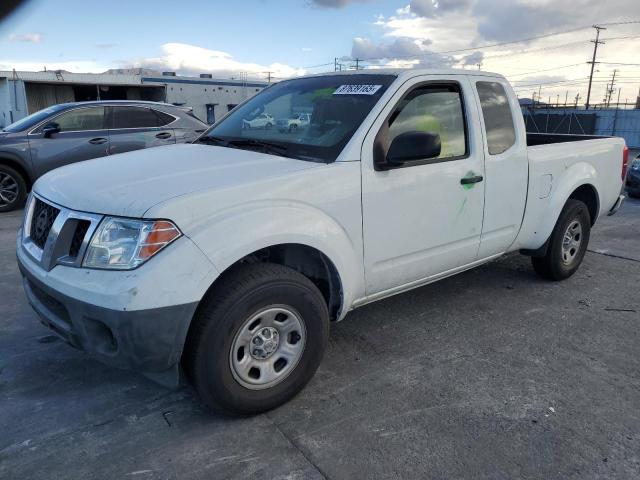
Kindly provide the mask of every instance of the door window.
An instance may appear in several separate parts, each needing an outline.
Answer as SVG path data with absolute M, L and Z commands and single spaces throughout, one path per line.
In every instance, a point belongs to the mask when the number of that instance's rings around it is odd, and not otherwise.
M 58 124 L 61 132 L 77 131 L 98 130 L 104 129 L 104 107 L 92 107 L 73 110 L 62 114 L 54 119 L 52 123 Z
M 441 152 L 437 159 L 453 159 L 465 156 L 467 151 L 465 124 L 461 94 L 457 85 L 429 85 L 416 88 L 401 100 L 389 120 L 389 145 L 397 135 L 409 132 L 420 132 L 436 134 L 440 136 Z
M 158 117 L 154 111 L 148 108 L 140 107 L 112 107 L 112 115 L 111 128 L 115 129 L 138 128 L 151 128 L 160 126 L 160 122 Z
M 490 155 L 495 155 L 503 153 L 515 144 L 516 137 L 511 108 L 504 88 L 499 82 L 476 82 L 477 89 L 480 101 L 485 125 L 488 149 Z

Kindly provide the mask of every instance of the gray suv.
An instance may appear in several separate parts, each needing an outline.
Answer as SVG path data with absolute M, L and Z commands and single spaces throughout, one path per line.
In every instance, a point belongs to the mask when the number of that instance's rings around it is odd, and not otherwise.
M 33 182 L 44 173 L 61 166 L 80 161 L 140 149 L 177 143 L 186 143 L 195 140 L 208 126 L 196 118 L 188 109 L 163 103 L 136 101 L 95 101 L 60 104 L 44 109 L 22 119 L 0 130 L 0 212 L 9 211 L 22 206 Z

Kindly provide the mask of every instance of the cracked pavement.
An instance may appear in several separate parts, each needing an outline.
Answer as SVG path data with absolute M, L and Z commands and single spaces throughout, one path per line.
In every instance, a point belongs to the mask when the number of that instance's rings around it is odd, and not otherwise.
M 640 200 L 630 200 L 616 216 L 601 219 L 593 231 L 589 251 L 579 272 L 566 282 L 552 283 L 536 278 L 527 258 L 515 254 L 468 272 L 359 309 L 332 328 L 329 349 L 315 378 L 295 400 L 265 415 L 241 419 L 226 418 L 207 412 L 189 387 L 167 391 L 137 374 L 103 366 L 58 340 L 37 321 L 24 296 L 15 259 L 15 235 L 22 213 L 0 214 L 0 460 L 0 479 L 66 479 L 278 478 L 282 479 L 437 478 L 640 478 L 640 246 Z

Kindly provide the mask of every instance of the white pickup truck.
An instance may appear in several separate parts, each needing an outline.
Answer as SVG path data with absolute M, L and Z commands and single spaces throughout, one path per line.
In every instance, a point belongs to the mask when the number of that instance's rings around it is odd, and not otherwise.
M 112 365 L 136 369 L 165 386 L 177 385 L 183 371 L 207 405 L 224 412 L 249 415 L 276 407 L 298 393 L 317 370 L 327 344 L 330 322 L 341 320 L 353 308 L 459 273 L 517 250 L 532 257 L 534 271 L 551 281 L 567 278 L 578 269 L 587 248 L 590 230 L 599 217 L 618 210 L 628 154 L 622 138 L 527 134 L 515 93 L 502 75 L 452 70 L 382 70 L 312 76 L 278 82 L 238 107 L 207 131 L 196 143 L 131 152 L 60 168 L 40 178 L 34 186 L 17 240 L 17 255 L 28 299 L 43 323 L 71 344 Z M 268 111 L 282 118 L 301 108 L 312 113 L 310 126 L 293 134 L 275 129 L 256 130 L 243 128 L 243 119 Z

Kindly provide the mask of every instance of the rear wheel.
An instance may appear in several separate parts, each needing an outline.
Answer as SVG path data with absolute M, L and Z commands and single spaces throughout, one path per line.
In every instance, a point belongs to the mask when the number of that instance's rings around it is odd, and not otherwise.
M 27 187 L 25 179 L 14 169 L 5 165 L 0 165 L 0 212 L 7 212 L 21 207 L 25 202 L 27 194 Z
M 185 370 L 205 403 L 213 409 L 227 413 L 245 415 L 257 414 L 279 406 L 297 394 L 313 376 L 320 363 L 328 340 L 329 324 L 327 306 L 322 294 L 310 280 L 294 270 L 279 265 L 262 263 L 241 266 L 223 279 L 220 287 L 211 292 L 198 310 L 188 337 L 184 359 Z
M 531 258 L 534 269 L 541 277 L 552 280 L 560 280 L 568 278 L 576 272 L 580 265 L 587 250 L 591 226 L 591 220 L 588 208 L 583 202 L 573 199 L 569 199 L 562 211 L 549 240 L 549 244 L 545 256 Z

